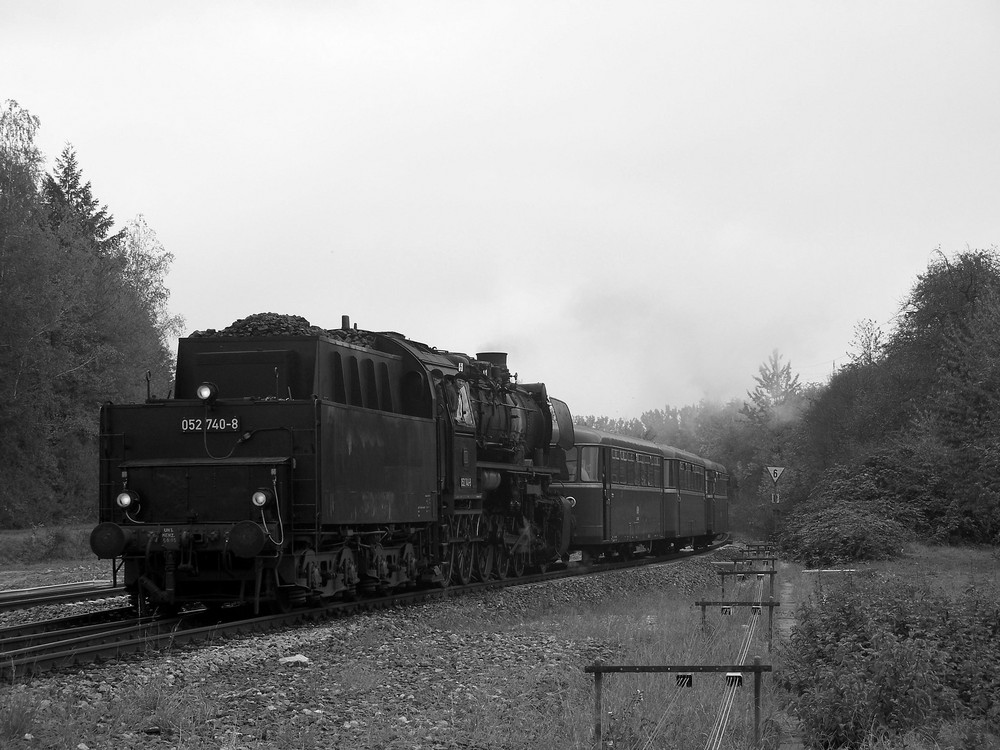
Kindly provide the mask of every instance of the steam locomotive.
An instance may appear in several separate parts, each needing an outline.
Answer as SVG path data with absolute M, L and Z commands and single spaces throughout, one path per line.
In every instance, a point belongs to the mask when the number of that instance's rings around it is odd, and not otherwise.
M 266 313 L 244 319 L 221 331 L 197 332 L 179 341 L 173 397 L 103 407 L 100 414 L 99 521 L 90 538 L 96 556 L 114 560 L 136 605 L 172 608 L 197 601 L 211 607 L 237 602 L 283 610 L 302 602 L 429 584 L 438 586 L 512 576 L 567 560 L 573 550 L 590 557 L 705 543 L 728 528 L 724 468 L 663 446 L 576 427 L 566 403 L 549 396 L 544 384 L 519 384 L 501 353 L 459 354 L 433 348 L 395 333 L 361 331 L 345 317 L 340 329 L 322 330 L 299 318 Z

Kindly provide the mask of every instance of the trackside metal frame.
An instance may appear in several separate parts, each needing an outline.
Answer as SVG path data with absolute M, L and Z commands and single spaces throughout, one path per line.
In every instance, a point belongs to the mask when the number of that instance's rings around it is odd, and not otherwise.
M 760 725 L 762 673 L 772 671 L 772 666 L 762 664 L 761 657 L 755 656 L 752 664 L 738 665 L 699 665 L 693 666 L 679 665 L 649 665 L 645 666 L 605 665 L 599 662 L 584 668 L 584 673 L 594 673 L 595 696 L 594 713 L 594 749 L 601 750 L 603 739 L 603 714 L 602 699 L 603 675 L 609 673 L 738 673 L 740 677 L 738 685 L 742 683 L 742 672 L 752 672 L 754 676 L 754 743 L 760 747 Z
M 693 603 L 701 608 L 701 620 L 703 628 L 706 623 L 706 608 L 710 606 L 718 606 L 723 608 L 730 607 L 753 607 L 757 608 L 768 607 L 768 651 L 771 652 L 773 643 L 773 627 L 774 607 L 780 606 L 780 602 L 775 602 L 773 597 L 770 597 L 768 602 L 726 601 L 697 601 Z
M 754 570 L 749 569 L 741 570 L 716 570 L 721 579 L 722 596 L 725 597 L 725 582 L 726 576 L 761 576 L 765 575 L 769 576 L 769 596 L 773 599 L 775 578 L 777 571 L 772 569 Z

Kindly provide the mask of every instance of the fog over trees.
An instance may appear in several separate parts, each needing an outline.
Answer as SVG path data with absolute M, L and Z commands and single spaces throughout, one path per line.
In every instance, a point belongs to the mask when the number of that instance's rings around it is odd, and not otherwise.
M 651 410 L 631 421 L 592 416 L 577 419 L 583 424 L 668 444 L 709 457 L 728 466 L 739 489 L 731 517 L 744 531 L 762 538 L 775 533 L 790 551 L 817 562 L 884 556 L 894 549 L 892 542 L 914 536 L 939 542 L 1000 543 L 1000 339 L 1000 258 L 996 250 L 966 250 L 951 257 L 939 250 L 904 302 L 892 330 L 884 331 L 870 319 L 858 323 L 848 356 L 851 361 L 823 384 L 802 384 L 777 350 L 762 364 L 745 399 Z M 775 488 L 765 466 L 783 466 L 778 506 L 770 502 Z
M 859 322 L 848 354 L 850 361 L 823 384 L 800 384 L 791 365 L 775 350 L 761 366 L 746 397 L 727 402 L 650 410 L 632 421 L 583 416 L 580 423 L 673 445 L 727 464 L 739 489 L 731 518 L 745 531 L 760 538 L 776 533 L 789 551 L 817 562 L 880 557 L 892 553 L 894 540 L 917 537 L 939 542 L 1000 543 L 1000 339 L 1000 257 L 995 247 L 988 250 L 966 250 L 951 257 L 939 250 L 904 302 L 892 330 L 884 331 L 870 319 Z M 777 506 L 770 502 L 775 486 L 764 467 L 783 466 Z

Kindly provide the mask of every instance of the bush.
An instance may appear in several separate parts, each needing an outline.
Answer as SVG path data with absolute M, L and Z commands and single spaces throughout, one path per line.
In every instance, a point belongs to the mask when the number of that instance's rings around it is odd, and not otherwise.
M 817 508 L 800 506 L 792 517 L 788 519 L 781 533 L 780 543 L 783 554 L 814 566 L 834 565 L 852 561 L 879 560 L 893 558 L 899 549 L 899 541 L 909 538 L 910 534 L 903 525 L 858 503 L 846 501 L 839 505 Z
M 1000 612 L 997 591 L 985 592 L 971 589 L 951 599 L 914 584 L 901 583 L 896 577 L 872 577 L 847 582 L 800 607 L 798 622 L 784 656 L 783 686 L 790 691 L 793 708 L 801 720 L 807 744 L 824 748 L 858 748 L 874 733 L 904 734 L 915 729 L 927 734 L 955 732 L 956 721 L 981 728 L 985 734 L 998 733 L 1000 710 L 993 697 L 1000 693 Z
M 832 468 L 823 474 L 807 500 L 796 507 L 786 520 L 780 534 L 781 550 L 789 556 L 812 565 L 828 565 L 854 561 L 877 560 L 894 557 L 902 541 L 912 538 L 918 519 L 910 505 L 899 502 L 893 489 L 886 487 L 885 466 L 844 465 Z

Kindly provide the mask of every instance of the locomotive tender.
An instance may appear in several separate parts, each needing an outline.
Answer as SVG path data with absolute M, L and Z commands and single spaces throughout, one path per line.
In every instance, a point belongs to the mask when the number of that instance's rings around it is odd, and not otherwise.
M 396 334 L 360 331 L 344 317 L 341 329 L 322 331 L 301 318 L 266 313 L 239 321 L 221 332 L 200 332 L 179 340 L 174 397 L 101 408 L 99 523 L 91 534 L 92 551 L 124 568 L 124 582 L 136 604 L 174 608 L 193 601 L 213 606 L 244 601 L 284 609 L 298 602 L 425 584 L 444 585 L 516 575 L 563 560 L 577 549 L 587 557 L 705 543 L 728 528 L 725 469 L 665 446 L 575 427 L 567 404 L 549 396 L 543 384 L 517 384 L 502 353 L 459 354 L 436 349 Z

